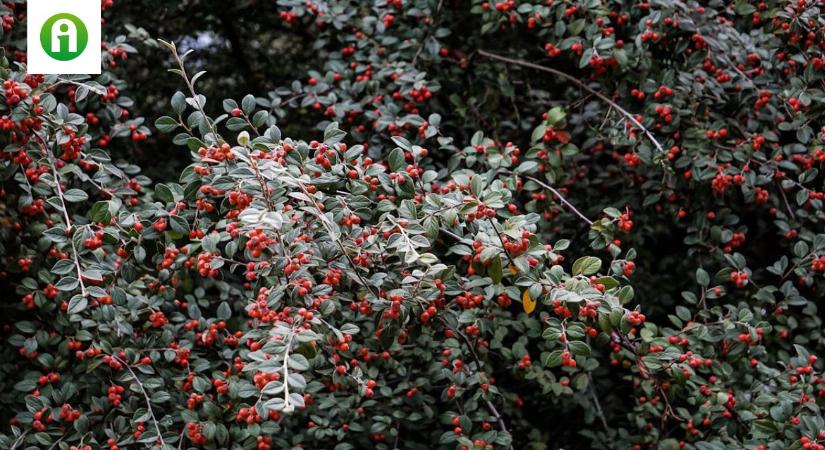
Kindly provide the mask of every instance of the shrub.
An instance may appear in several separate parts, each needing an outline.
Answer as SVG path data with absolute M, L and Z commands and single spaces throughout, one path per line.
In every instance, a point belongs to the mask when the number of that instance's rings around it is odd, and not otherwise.
M 160 40 L 180 87 L 164 111 L 153 111 L 154 128 L 192 158 L 177 180 L 152 181 L 108 151 L 142 143 L 154 134 L 133 109 L 118 63 L 96 79 L 30 75 L 4 61 L 0 212 L 6 298 L 0 370 L 0 444 L 5 448 L 332 448 L 423 449 L 542 448 L 775 449 L 824 447 L 821 317 L 817 307 L 825 266 L 821 129 L 822 69 L 818 5 L 803 1 L 723 4 L 592 2 L 475 2 L 470 6 L 421 0 L 379 3 L 368 8 L 342 1 L 314 3 L 281 1 L 278 6 L 285 28 L 315 27 L 306 38 L 321 57 L 321 66 L 267 95 L 208 102 L 198 87 L 211 75 L 191 72 L 191 56 Z M 122 36 L 107 44 L 107 62 L 136 51 Z M 284 137 L 277 124 L 294 119 L 314 141 Z M 9 29 L 6 52 L 23 63 Z

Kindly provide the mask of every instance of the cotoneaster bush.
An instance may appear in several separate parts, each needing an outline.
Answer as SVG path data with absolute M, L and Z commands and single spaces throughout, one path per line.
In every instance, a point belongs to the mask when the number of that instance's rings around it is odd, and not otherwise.
M 131 114 L 120 62 L 135 51 L 121 36 L 106 45 L 108 71 L 96 79 L 26 76 L 19 29 L 23 4 L 5 3 L 2 107 L 2 238 L 4 295 L 0 387 L 2 448 L 336 448 L 416 449 L 553 448 L 759 449 L 824 448 L 821 318 L 818 308 L 825 264 L 822 160 L 822 18 L 816 2 L 472 2 L 283 2 L 272 4 L 283 24 L 318 52 L 317 66 L 281 88 L 220 102 L 199 93 L 213 76 L 192 71 L 194 54 L 180 55 L 173 44 L 154 43 L 143 51 L 169 51 L 172 73 L 154 76 L 181 86 L 165 110 L 152 112 L 156 134 Z M 168 137 L 192 162 L 176 179 L 151 181 L 121 157 L 153 134 Z M 299 129 L 304 140 L 283 137 L 278 125 Z

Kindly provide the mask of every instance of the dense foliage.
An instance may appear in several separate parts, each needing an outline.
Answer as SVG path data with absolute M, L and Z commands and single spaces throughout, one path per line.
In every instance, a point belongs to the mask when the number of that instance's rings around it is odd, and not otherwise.
M 543 1 L 458 2 L 442 0 L 236 2 L 221 16 L 222 2 L 192 1 L 193 20 L 171 19 L 181 2 L 104 2 L 105 71 L 97 78 L 25 74 L 25 2 L 6 0 L 0 7 L 3 47 L 0 101 L 0 284 L 6 292 L 0 305 L 0 448 L 410 449 L 560 448 L 825 449 L 822 313 L 817 306 L 825 285 L 825 150 L 825 18 L 817 1 Z M 143 15 L 150 4 L 171 20 L 151 24 Z M 157 177 L 151 181 L 135 160 Z

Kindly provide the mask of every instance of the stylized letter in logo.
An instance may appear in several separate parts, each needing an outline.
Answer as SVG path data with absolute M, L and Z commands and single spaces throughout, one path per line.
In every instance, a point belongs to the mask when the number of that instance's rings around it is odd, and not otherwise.
M 71 53 L 77 52 L 77 31 L 74 23 L 67 19 L 59 19 L 53 23 L 51 31 L 52 36 L 51 43 L 51 51 L 54 53 L 59 53 L 64 51 Z M 64 46 L 64 43 L 67 43 L 65 50 L 63 50 Z
M 61 13 L 50 17 L 43 25 L 40 35 L 41 45 L 44 51 L 52 58 L 61 61 L 67 61 L 75 58 L 82 54 L 86 47 L 88 42 L 88 33 L 86 28 L 82 21 L 77 17 L 71 14 L 65 13 Z

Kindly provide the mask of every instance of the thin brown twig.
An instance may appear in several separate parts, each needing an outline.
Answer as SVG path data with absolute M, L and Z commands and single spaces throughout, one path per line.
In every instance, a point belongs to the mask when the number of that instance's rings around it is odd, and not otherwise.
M 529 68 L 554 74 L 574 84 L 580 88 L 589 92 L 617 110 L 646 135 L 648 139 L 652 142 L 659 152 L 665 153 L 663 146 L 659 143 L 650 131 L 643 125 L 630 113 L 624 109 L 611 99 L 605 95 L 595 90 L 576 78 L 559 70 L 520 60 L 510 58 L 492 53 L 479 49 L 478 53 L 483 56 L 512 64 L 518 65 Z
M 502 247 L 502 250 L 508 258 L 509 262 L 512 266 L 516 266 L 511 256 L 505 247 L 505 243 L 495 223 L 492 219 L 488 217 L 489 222 L 496 234 Z
M 559 191 L 547 184 L 536 178 L 531 176 L 525 176 L 525 178 L 536 183 L 543 188 L 552 192 L 555 196 L 559 198 L 560 202 L 569 209 L 575 214 L 589 225 L 593 226 L 593 221 L 588 218 L 582 213 L 574 206 L 563 197 Z
M 259 131 L 258 130 L 249 119 L 249 116 L 244 112 L 242 115 L 247 124 L 252 130 L 255 134 L 257 136 L 261 136 Z
M 784 190 L 781 185 L 781 184 L 778 183 L 778 188 L 789 214 L 792 219 L 795 219 L 796 217 L 790 204 L 787 196 Z
M 586 372 L 588 381 L 588 389 L 590 392 L 592 400 L 596 410 L 596 413 L 606 431 L 609 429 L 609 426 L 599 399 L 593 379 L 591 371 Z M 565 341 L 564 339 L 565 346 L 569 346 L 569 339 L 567 339 L 567 335 L 565 329 L 565 325 L 566 319 L 560 323 L 562 323 L 562 329 L 565 334 Z M 587 343 L 590 344 L 590 338 L 587 336 Z
M 442 323 L 448 328 L 463 339 L 469 350 L 479 369 L 483 366 L 480 359 L 473 348 L 472 344 L 468 337 L 459 330 L 452 328 L 445 319 L 441 318 Z M 496 419 L 502 432 L 510 434 L 506 424 L 502 416 L 492 402 L 485 398 L 486 405 L 491 413 Z M 513 446 L 511 444 L 510 449 L 512 450 Z
M 680 422 L 685 421 L 677 415 L 673 409 L 672 405 L 671 405 L 666 393 L 660 383 L 656 383 L 657 389 L 661 397 L 665 404 L 665 408 L 664 415 L 662 421 L 664 422 L 668 416 L 673 418 Z
M 28 434 L 30 430 L 26 430 L 22 433 L 21 433 L 19 437 L 15 440 L 10 448 L 10 450 L 15 450 L 22 442 Z
M 193 84 L 187 74 L 183 60 L 179 54 L 176 46 L 173 41 L 167 42 L 162 40 L 158 40 L 170 50 L 179 68 L 180 75 L 183 79 L 190 93 L 196 108 L 206 123 L 215 141 L 218 142 L 220 138 L 215 129 L 213 124 L 207 115 L 200 102 L 198 95 L 195 90 Z
M 433 19 L 433 25 L 425 36 L 422 40 L 412 60 L 411 65 L 414 67 L 416 64 L 419 57 L 426 45 L 426 41 L 431 37 L 433 30 L 437 28 L 435 22 L 437 21 Z M 444 0 L 439 0 L 439 4 L 438 2 L 435 13 L 433 14 L 433 18 L 437 18 L 443 6 Z
M 317 212 L 319 220 L 327 231 L 331 240 L 335 243 L 350 265 L 353 272 L 364 287 L 377 298 L 381 298 L 378 294 L 358 270 L 358 266 L 354 262 L 338 237 L 334 237 L 334 232 L 326 221 L 323 210 L 319 207 L 318 203 L 314 200 L 307 189 L 301 181 L 296 179 L 294 180 L 307 198 L 308 202 L 312 205 Z
M 47 449 L 50 450 L 51 450 L 59 446 L 60 443 L 65 439 L 67 435 L 65 434 L 64 434 Z
M 150 416 L 154 423 L 157 435 L 162 448 L 164 448 L 166 445 L 163 439 L 158 420 L 155 416 L 151 405 L 151 401 L 149 396 L 142 383 L 139 379 L 136 374 L 128 364 L 116 355 L 112 353 L 111 357 L 116 360 L 128 370 L 140 389 L 145 399 Z
M 600 401 L 596 392 L 591 371 L 587 372 L 587 376 L 589 384 L 589 390 L 598 416 L 605 430 L 609 430 L 609 427 L 602 408 Z
M 79 284 L 82 296 L 86 298 L 86 289 L 83 280 L 83 272 L 80 263 L 77 249 L 74 242 L 73 235 L 73 225 L 66 205 L 58 171 L 57 172 L 56 163 L 54 156 L 49 149 L 44 139 L 39 135 L 35 133 L 34 135 L 40 144 L 41 148 L 51 167 L 57 194 L 63 210 L 64 219 L 66 223 L 66 232 L 72 251 L 72 257 L 76 270 Z

